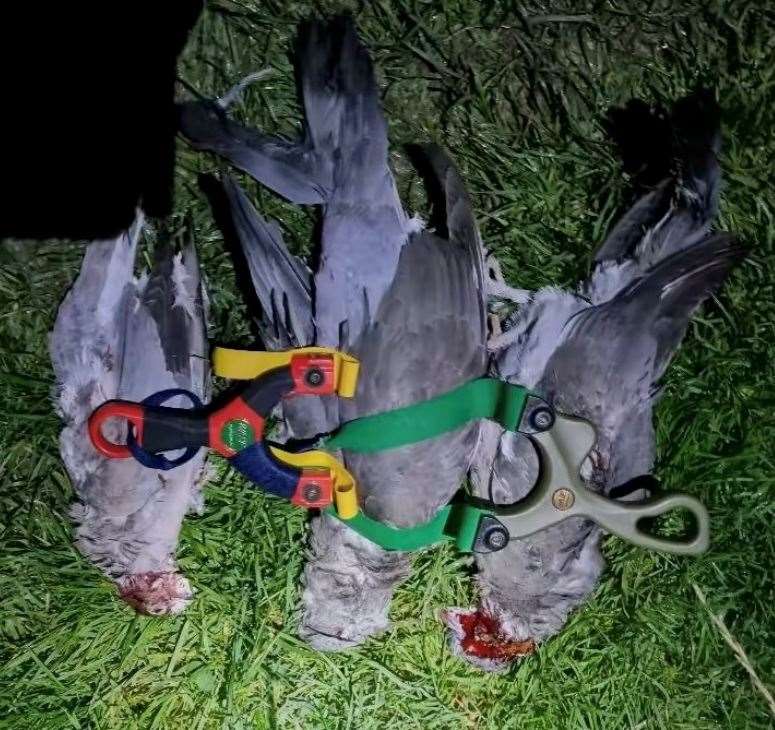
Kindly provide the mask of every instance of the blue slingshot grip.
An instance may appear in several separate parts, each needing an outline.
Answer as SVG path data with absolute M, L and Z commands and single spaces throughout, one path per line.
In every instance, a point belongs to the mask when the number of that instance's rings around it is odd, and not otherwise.
M 296 489 L 299 478 L 299 471 L 293 467 L 284 465 L 272 457 L 263 441 L 258 441 L 233 455 L 229 460 L 230 464 L 248 479 L 266 492 L 285 499 L 291 499 Z
M 132 427 L 130 425 L 127 436 L 127 446 L 135 460 L 145 467 L 158 470 L 168 471 L 184 464 L 191 460 L 200 449 L 195 447 L 187 448 L 182 455 L 174 459 L 169 459 L 162 455 L 149 452 L 137 443 Z M 194 409 L 202 408 L 203 404 L 195 394 L 185 389 L 174 388 L 160 391 L 149 396 L 142 401 L 142 405 L 157 407 L 162 405 L 167 401 L 176 396 L 186 396 L 191 402 Z

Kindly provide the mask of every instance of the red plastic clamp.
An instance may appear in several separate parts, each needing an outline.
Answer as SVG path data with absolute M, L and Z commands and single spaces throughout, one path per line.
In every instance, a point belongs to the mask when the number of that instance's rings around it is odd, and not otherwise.
M 303 469 L 295 491 L 290 501 L 295 505 L 307 508 L 324 508 L 333 502 L 333 478 L 327 470 Z
M 264 420 L 240 397 L 236 397 L 225 406 L 210 415 L 208 423 L 209 433 L 209 446 L 223 456 L 230 457 L 250 444 L 246 443 L 227 443 L 224 427 L 229 423 L 242 424 L 248 427 L 247 440 L 252 443 L 263 439 Z
M 329 356 L 313 355 L 296 355 L 291 358 L 291 373 L 294 383 L 294 389 L 289 395 L 328 395 L 336 393 L 336 384 L 334 380 L 334 359 Z
M 136 442 L 142 446 L 144 418 L 144 409 L 141 404 L 118 400 L 106 401 L 94 411 L 89 418 L 88 427 L 90 438 L 96 449 L 105 456 L 111 458 L 127 458 L 133 455 L 125 444 L 118 444 L 108 441 L 102 432 L 102 426 L 104 422 L 112 418 L 126 419 L 134 428 Z

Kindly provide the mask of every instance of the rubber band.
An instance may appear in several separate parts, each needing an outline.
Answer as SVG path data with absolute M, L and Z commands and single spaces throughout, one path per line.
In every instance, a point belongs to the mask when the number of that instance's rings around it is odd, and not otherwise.
M 138 444 L 134 435 L 133 428 L 129 425 L 127 439 L 127 447 L 136 461 L 147 468 L 165 471 L 169 471 L 186 463 L 195 457 L 200 449 L 196 447 L 188 447 L 181 456 L 174 459 L 169 459 L 161 454 L 156 454 L 148 451 Z M 142 401 L 142 405 L 156 407 L 160 406 L 172 398 L 178 396 L 185 396 L 190 400 L 194 409 L 202 408 L 203 404 L 195 394 L 187 390 L 179 388 L 175 388 L 160 391 L 149 396 Z

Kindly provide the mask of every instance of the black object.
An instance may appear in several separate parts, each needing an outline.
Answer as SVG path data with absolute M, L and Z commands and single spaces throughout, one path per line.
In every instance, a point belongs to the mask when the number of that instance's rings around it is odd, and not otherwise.
M 477 553 L 490 553 L 499 551 L 505 548 L 509 544 L 510 538 L 510 534 L 508 530 L 499 520 L 492 516 L 486 515 L 481 518 L 474 543 L 473 547 L 473 551 Z
M 651 104 L 639 99 L 631 99 L 624 107 L 613 107 L 608 110 L 603 126 L 610 140 L 616 147 L 623 164 L 624 171 L 631 176 L 634 195 L 639 196 L 676 172 L 675 165 L 677 160 L 686 159 L 692 167 L 699 168 L 706 164 L 708 140 L 714 140 L 720 121 L 720 109 L 711 89 L 699 88 L 675 102 L 670 110 L 657 103 Z M 695 174 L 702 174 L 700 169 L 695 169 Z
M 187 448 L 182 455 L 174 459 L 169 459 L 162 454 L 156 454 L 148 451 L 138 444 L 134 436 L 133 429 L 129 428 L 127 434 L 127 447 L 134 458 L 146 468 L 157 469 L 165 471 L 173 469 L 185 463 L 194 457 L 199 449 L 200 444 L 199 440 L 194 440 L 194 445 Z M 148 408 L 161 406 L 170 399 L 177 396 L 185 396 L 190 400 L 194 409 L 201 409 L 203 405 L 200 399 L 193 393 L 184 389 L 174 388 L 155 393 L 142 401 L 142 405 Z M 195 425 L 199 425 L 196 421 L 192 421 Z
M 132 222 L 138 202 L 150 216 L 165 216 L 171 212 L 176 120 L 174 93 L 177 58 L 202 8 L 202 0 L 156 1 L 136 0 L 132 2 L 28 3 L 5 4 L 0 15 L 0 80 L 4 101 L 1 141 L 0 194 L 4 203 L 0 215 L 0 237 L 86 239 L 115 236 Z
M 530 417 L 531 426 L 538 432 L 542 432 L 550 429 L 553 425 L 555 420 L 554 411 L 549 407 L 537 407 L 531 412 Z

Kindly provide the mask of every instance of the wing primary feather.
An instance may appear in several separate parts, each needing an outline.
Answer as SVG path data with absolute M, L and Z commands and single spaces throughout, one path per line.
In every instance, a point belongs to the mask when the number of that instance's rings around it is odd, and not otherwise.
M 314 326 L 312 314 L 312 274 L 301 260 L 289 252 L 283 241 L 278 225 L 261 217 L 250 202 L 245 193 L 234 179 L 227 175 L 223 179 L 223 186 L 229 205 L 233 224 L 248 266 L 252 283 L 263 310 L 263 317 L 259 324 L 267 344 L 277 347 L 302 346 L 314 342 Z

